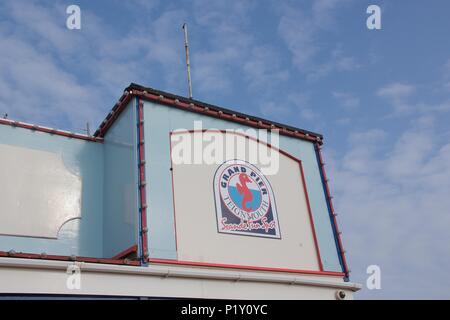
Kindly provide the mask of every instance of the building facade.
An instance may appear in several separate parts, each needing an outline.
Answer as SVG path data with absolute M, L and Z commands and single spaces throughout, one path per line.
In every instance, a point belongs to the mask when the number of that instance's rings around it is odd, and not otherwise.
M 153 89 L 131 84 L 92 137 L 3 119 L 0 123 L 0 295 L 47 295 L 179 298 L 275 299 L 350 299 L 360 286 L 351 282 L 321 155 L 322 136 L 317 134 Z M 79 285 L 69 285 L 74 278 Z

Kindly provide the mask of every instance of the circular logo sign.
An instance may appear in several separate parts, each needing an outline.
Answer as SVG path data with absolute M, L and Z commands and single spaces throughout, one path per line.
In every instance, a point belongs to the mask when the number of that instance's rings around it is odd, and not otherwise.
M 220 165 L 216 171 L 214 178 L 214 189 L 218 229 L 219 232 L 263 237 L 280 238 L 280 234 L 278 220 L 273 191 L 268 180 L 257 167 L 245 161 L 239 160 L 229 160 Z
M 225 166 L 219 174 L 220 194 L 222 200 L 231 213 L 242 220 L 247 221 L 257 221 L 264 217 L 268 212 L 270 207 L 270 198 L 265 180 L 259 170 L 248 164 L 232 164 Z
M 278 223 L 278 216 L 273 192 L 269 182 L 257 167 L 243 160 L 228 160 L 220 165 L 217 169 L 214 175 L 214 196 L 216 205 L 217 223 L 217 228 L 220 233 L 227 233 L 259 237 L 274 238 L 281 239 L 280 230 Z

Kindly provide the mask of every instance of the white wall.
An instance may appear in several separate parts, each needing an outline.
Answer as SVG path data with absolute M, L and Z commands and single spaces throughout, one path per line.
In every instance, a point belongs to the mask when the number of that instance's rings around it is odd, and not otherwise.
M 219 164 L 205 165 L 173 164 L 174 201 L 175 207 L 176 230 L 178 254 L 178 260 L 222 264 L 229 264 L 320 271 L 316 248 L 303 185 L 299 163 L 283 154 L 278 153 L 280 162 L 278 174 L 267 176 L 273 190 L 277 209 L 281 235 L 281 239 L 277 239 L 218 233 L 213 187 L 214 174 Z M 260 148 L 269 148 L 264 144 L 253 141 L 251 143 L 258 144 Z M 178 133 L 177 135 L 192 135 L 193 133 Z M 247 139 L 241 136 L 237 139 Z

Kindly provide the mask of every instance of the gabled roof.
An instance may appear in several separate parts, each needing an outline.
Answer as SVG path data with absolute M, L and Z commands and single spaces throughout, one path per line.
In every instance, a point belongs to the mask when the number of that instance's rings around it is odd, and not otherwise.
M 264 129 L 276 129 L 280 130 L 280 134 L 322 144 L 323 137 L 321 134 L 279 123 L 258 117 L 253 116 L 193 99 L 191 99 L 148 87 L 145 87 L 132 82 L 125 90 L 122 96 L 105 119 L 101 124 L 95 133 L 93 137 L 103 137 L 117 117 L 124 109 L 132 97 L 138 97 L 142 99 L 177 108 L 190 112 L 200 113 L 209 116 L 235 122 L 252 127 Z

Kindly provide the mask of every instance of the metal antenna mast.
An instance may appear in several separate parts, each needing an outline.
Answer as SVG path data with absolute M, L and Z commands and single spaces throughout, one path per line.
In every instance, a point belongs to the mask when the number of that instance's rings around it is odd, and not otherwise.
M 185 50 L 186 56 L 187 74 L 188 82 L 189 94 L 189 98 L 192 99 L 192 86 L 190 70 L 189 52 L 188 41 L 188 34 L 187 25 L 185 22 L 182 27 L 184 31 L 184 36 Z

